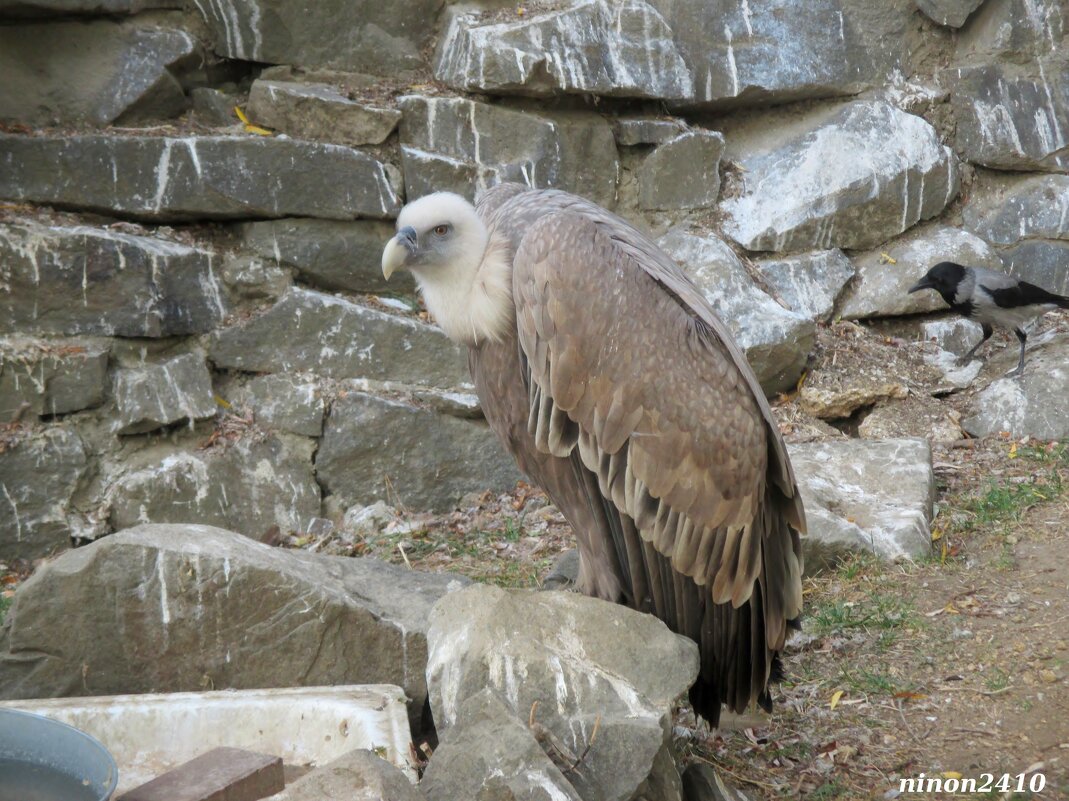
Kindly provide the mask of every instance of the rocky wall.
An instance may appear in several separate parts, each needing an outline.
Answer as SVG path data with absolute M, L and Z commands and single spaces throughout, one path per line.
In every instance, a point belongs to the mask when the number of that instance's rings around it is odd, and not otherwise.
M 608 206 L 649 232 L 687 268 L 735 333 L 770 395 L 796 385 L 819 327 L 834 318 L 866 319 L 931 312 L 933 298 L 902 293 L 935 259 L 956 258 L 1009 270 L 1058 291 L 1069 292 L 1069 54 L 1065 41 L 1069 3 L 1050 0 L 606 0 L 458 3 L 436 0 L 293 3 L 271 0 L 0 0 L 0 443 L 0 558 L 32 558 L 139 523 L 190 522 L 221 526 L 259 538 L 275 528 L 298 534 L 352 506 L 382 499 L 413 509 L 446 509 L 468 491 L 507 489 L 519 477 L 478 414 L 462 352 L 427 321 L 409 282 L 383 283 L 377 263 L 400 205 L 428 191 L 445 188 L 470 196 L 501 179 L 568 189 Z

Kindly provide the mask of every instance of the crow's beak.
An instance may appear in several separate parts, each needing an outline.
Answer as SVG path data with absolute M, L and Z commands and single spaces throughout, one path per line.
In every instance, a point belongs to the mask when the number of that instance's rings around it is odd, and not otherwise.
M 916 283 L 908 290 L 908 295 L 925 289 L 933 289 L 935 288 L 926 275 Z
M 384 278 L 388 280 L 395 271 L 403 267 L 410 256 L 417 248 L 417 238 L 416 231 L 409 225 L 400 230 L 386 245 L 383 251 L 381 265 Z

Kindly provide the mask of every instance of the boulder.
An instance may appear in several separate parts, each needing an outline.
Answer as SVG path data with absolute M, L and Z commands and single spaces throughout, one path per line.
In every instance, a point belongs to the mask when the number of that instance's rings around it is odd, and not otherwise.
M 136 434 L 154 430 L 176 422 L 200 420 L 216 415 L 217 407 L 214 399 L 211 378 L 202 353 L 188 353 L 160 363 L 115 371 L 114 396 L 118 412 L 118 434 Z
M 511 798 L 535 801 L 582 801 L 558 767 L 548 757 L 532 732 L 493 690 L 485 689 L 467 698 L 459 705 L 456 722 L 442 736 L 420 783 L 420 789 L 428 801 L 454 801 L 458 799 Z
M 185 109 L 187 101 L 181 85 L 169 68 L 196 60 L 198 49 L 196 41 L 187 31 L 114 22 L 109 20 L 95 20 L 0 26 L 0 74 L 4 74 L 4 91 L 0 93 L 0 121 L 32 125 L 87 124 L 102 126 L 115 122 L 124 123 L 140 119 L 172 117 Z
M 281 792 L 268 797 L 265 801 L 371 801 L 423 801 L 424 797 L 412 784 L 402 771 L 370 750 L 356 749 L 324 765 L 319 766 L 291 783 Z
M 311 519 L 319 516 L 321 507 L 320 488 L 316 482 L 312 464 L 313 442 L 251 435 L 195 452 L 173 450 L 162 458 L 150 452 L 139 462 L 128 463 L 126 474 L 119 477 L 108 489 L 107 498 L 109 517 L 112 527 L 117 530 L 143 523 L 195 523 L 225 527 L 258 539 L 275 525 L 283 532 L 302 532 Z
M 942 401 L 927 394 L 917 393 L 903 399 L 879 404 L 865 416 L 858 427 L 858 436 L 867 440 L 882 440 L 915 437 L 923 437 L 931 443 L 948 443 L 963 439 L 965 435 L 960 425 L 961 415 Z
M 436 97 L 413 95 L 400 99 L 403 116 L 399 133 L 408 200 L 445 188 L 472 199 L 476 191 L 502 181 L 516 181 L 540 188 L 553 187 L 568 190 L 610 207 L 615 204 L 618 158 L 610 124 L 599 115 L 582 112 L 526 112 L 455 97 Z
M 196 87 L 191 90 L 190 95 L 193 117 L 199 124 L 210 127 L 227 127 L 240 123 L 234 108 L 240 104 L 239 98 L 233 95 L 220 90 L 208 87 Z
M 0 17 L 43 16 L 47 15 L 98 14 L 116 15 L 121 14 L 133 14 L 147 9 L 170 8 L 182 8 L 185 0 L 0 0 Z
M 705 131 L 689 131 L 662 144 L 646 157 L 636 171 L 639 188 L 639 204 L 643 209 L 668 210 L 702 208 L 715 205 L 720 189 L 719 164 L 724 148 L 724 140 L 722 134 Z
M 270 218 L 296 215 L 343 219 L 360 217 L 387 218 L 395 216 L 401 204 L 386 165 L 366 153 L 339 145 L 248 135 L 181 137 L 106 135 L 53 135 L 19 136 L 0 134 L 0 198 L 46 204 L 153 220 L 175 220 L 209 218 Z
M 428 633 L 428 680 L 431 708 L 439 734 L 463 723 L 461 711 L 465 702 L 488 687 L 499 694 L 512 712 L 526 722 L 531 716 L 568 753 L 582 755 L 600 719 L 596 742 L 586 755 L 581 771 L 569 772 L 569 780 L 584 801 L 631 800 L 653 771 L 661 772 L 663 749 L 670 739 L 672 704 L 696 679 L 698 668 L 697 646 L 691 641 L 670 632 L 658 618 L 614 604 L 568 592 L 507 590 L 485 585 L 476 585 L 445 597 L 432 611 Z
M 711 235 L 694 235 L 676 228 L 660 239 L 658 244 L 675 259 L 695 282 L 729 329 L 746 356 L 765 392 L 771 394 L 794 386 L 804 368 L 807 357 L 814 345 L 815 326 L 812 320 L 801 314 L 787 310 L 758 288 L 734 252 L 721 240 Z
M 1039 60 L 1034 68 L 1025 69 L 1010 65 L 992 64 L 953 70 L 952 106 L 956 117 L 956 147 L 965 160 L 995 169 L 1065 171 L 1069 168 L 1069 65 L 1063 61 Z
M 282 431 L 304 436 L 319 437 L 322 433 L 325 408 L 323 399 L 315 381 L 310 378 L 279 374 L 255 377 L 232 396 L 232 406 L 250 409 L 259 427 Z
M 857 276 L 841 306 L 840 316 L 845 319 L 857 319 L 929 312 L 946 308 L 946 304 L 936 291 L 925 291 L 909 294 L 908 290 L 936 264 L 944 260 L 1002 271 L 1002 261 L 992 247 L 980 238 L 961 229 L 935 223 L 917 228 L 882 247 L 853 258 Z
M 270 127 L 302 139 L 309 139 L 353 145 L 380 144 L 397 128 L 402 113 L 396 109 L 377 107 L 351 99 L 332 86 L 325 84 L 289 82 L 259 79 L 252 83 L 246 113 L 256 124 Z
M 594 94 L 606 96 L 684 99 L 694 96 L 693 79 L 677 48 L 672 31 L 654 5 L 644 0 L 626 0 L 611 5 L 603 0 L 581 0 L 561 10 L 521 17 L 501 23 L 484 23 L 479 16 L 462 10 L 452 15 L 438 48 L 434 74 L 438 79 L 461 91 L 550 95 L 561 93 Z
M 816 112 L 790 124 L 769 126 L 767 119 L 755 124 L 759 128 L 724 131 L 729 143 L 727 158 L 743 168 L 741 192 L 720 202 L 725 217 L 724 232 L 748 250 L 793 251 L 834 247 L 853 248 L 872 247 L 941 212 L 958 192 L 959 172 L 954 153 L 940 143 L 938 133 L 922 118 L 908 114 L 883 101 L 856 101 L 829 112 Z
M 788 450 L 806 511 L 809 535 L 804 541 L 806 569 L 810 570 L 831 564 L 838 557 L 853 551 L 863 550 L 888 559 L 919 557 L 929 550 L 935 486 L 930 445 L 922 439 L 857 440 L 842 439 L 790 445 Z
M 642 117 L 616 117 L 611 122 L 618 146 L 655 145 L 662 144 L 676 138 L 685 132 L 687 128 L 686 121 L 668 118 Z
M 86 448 L 77 433 L 65 427 L 50 427 L 42 431 L 0 440 L 0 559 L 22 558 L 35 559 L 69 547 L 72 529 L 70 518 L 72 497 L 88 468 Z
M 994 183 L 972 193 L 962 212 L 964 226 L 973 233 L 996 245 L 1014 245 L 1023 240 L 1036 239 L 1069 240 L 1069 175 L 1034 175 Z
M 1065 36 L 1069 28 L 1064 9 L 1059 3 L 1045 2 L 1037 3 L 1033 0 L 986 0 L 958 35 L 956 55 L 959 62 L 986 63 L 1001 61 L 1024 63 L 1042 57 L 1055 55 L 1063 51 Z
M 955 28 L 961 28 L 972 13 L 982 4 L 984 0 L 916 0 L 917 7 L 932 20 L 938 24 Z
M 305 282 L 325 289 L 358 292 L 415 292 L 414 282 L 409 271 L 400 271 L 387 282 L 382 275 L 381 262 L 382 249 L 395 232 L 391 223 L 366 220 L 340 222 L 314 219 L 287 218 L 279 220 L 253 222 L 241 226 L 240 231 L 245 246 L 260 256 L 294 268 Z
M 80 334 L 155 337 L 204 333 L 220 323 L 226 311 L 213 268 L 213 255 L 208 251 L 156 237 L 139 236 L 83 226 L 46 225 L 31 221 L 0 222 L 0 333 Z
M 466 493 L 488 490 L 499 492 L 511 489 L 522 476 L 485 422 L 457 418 L 399 401 L 382 399 L 363 392 L 351 392 L 333 402 L 316 458 L 317 476 L 325 491 L 342 499 L 347 505 L 371 503 L 382 500 L 414 510 L 450 511 Z
M 270 300 L 277 301 L 289 288 L 293 284 L 290 272 L 271 259 L 238 252 L 225 256 L 219 275 L 233 298 L 256 301 Z
M 312 369 L 319 375 L 338 378 L 361 377 L 443 387 L 456 387 L 470 382 L 465 353 L 437 328 L 412 318 L 388 313 L 316 291 L 293 287 L 269 310 L 251 319 L 217 332 L 210 343 L 209 358 L 217 367 L 256 372 L 289 372 Z
M 370 559 L 326 556 L 273 548 L 231 532 L 200 525 L 145 525 L 106 537 L 42 566 L 18 590 L 0 637 L 0 698 L 36 698 L 67 696 L 353 684 L 394 684 L 403 688 L 417 714 L 424 704 L 427 619 L 432 605 L 445 594 L 468 583 L 463 577 L 420 573 Z
M 1002 259 L 1006 267 L 1006 271 L 1021 279 L 1062 295 L 1069 295 L 1069 271 L 1066 267 L 1069 263 L 1069 241 L 1029 240 L 1020 243 L 1001 252 Z
M 971 411 L 961 424 L 970 435 L 979 437 L 993 435 L 1006 430 L 1014 438 L 1030 437 L 1043 441 L 1069 439 L 1069 413 L 1065 401 L 1069 387 L 1069 336 L 1061 334 L 1040 345 L 1034 345 L 1026 350 L 1026 363 L 1023 376 L 997 378 L 980 392 L 974 400 Z M 998 375 L 1016 366 L 1019 350 L 1014 339 L 1013 344 L 990 358 L 989 366 Z
M 383 76 L 395 76 L 399 71 L 416 69 L 424 65 L 420 53 L 435 31 L 442 0 L 399 0 L 389 3 L 372 0 L 328 0 L 302 5 L 283 0 L 193 0 L 213 33 L 216 53 L 231 59 L 306 67 L 324 67 Z
M 106 343 L 80 340 L 46 340 L 14 336 L 0 338 L 0 421 L 8 422 L 26 415 L 49 416 L 68 413 L 96 406 L 104 401 L 105 381 L 109 357 L 109 347 Z
M 849 258 L 839 248 L 794 256 L 756 261 L 756 265 L 766 283 L 789 309 L 816 321 L 829 321 L 833 315 L 836 303 L 843 289 L 855 274 L 855 270 Z

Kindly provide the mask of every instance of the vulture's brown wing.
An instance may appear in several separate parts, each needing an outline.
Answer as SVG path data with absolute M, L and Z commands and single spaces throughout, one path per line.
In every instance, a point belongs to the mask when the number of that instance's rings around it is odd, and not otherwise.
M 513 280 L 519 342 L 528 371 L 530 403 L 529 429 L 539 449 L 564 457 L 577 451 L 584 465 L 597 476 L 600 492 L 623 516 L 610 533 L 629 565 L 623 569 L 636 606 L 652 608 L 675 629 L 700 641 L 704 673 L 722 700 L 737 710 L 764 693 L 774 654 L 783 648 L 786 624 L 801 612 L 801 554 L 798 534 L 805 522 L 783 444 L 752 372 L 709 305 L 674 263 L 631 227 L 585 201 L 565 202 L 554 192 L 557 210 L 539 217 L 524 233 L 515 249 Z

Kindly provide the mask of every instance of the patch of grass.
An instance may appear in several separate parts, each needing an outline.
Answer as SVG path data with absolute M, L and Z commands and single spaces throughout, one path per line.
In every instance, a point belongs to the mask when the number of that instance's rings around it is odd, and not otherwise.
M 836 779 L 831 779 L 820 786 L 807 796 L 808 801 L 828 801 L 845 797 L 849 789 L 842 784 Z
M 990 675 L 985 680 L 985 686 L 988 690 L 993 692 L 1001 690 L 1010 685 L 1010 678 L 1009 673 L 997 667 L 992 670 Z
M 876 573 L 881 569 L 880 559 L 874 554 L 866 551 L 862 552 L 858 551 L 841 558 L 835 568 L 836 572 L 843 580 L 850 581 Z
M 824 635 L 854 629 L 870 630 L 874 629 L 885 630 L 895 629 L 905 626 L 915 627 L 920 622 L 910 602 L 898 596 L 879 594 L 873 594 L 864 600 L 853 602 L 835 600 L 818 606 L 812 610 L 809 619 L 816 633 Z
M 848 670 L 844 668 L 841 672 L 842 682 L 853 690 L 870 695 L 881 695 L 892 696 L 905 689 L 888 671 L 877 668 L 860 668 L 856 670 Z

